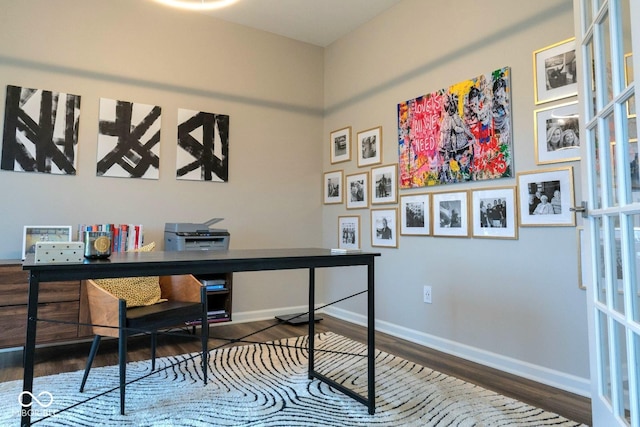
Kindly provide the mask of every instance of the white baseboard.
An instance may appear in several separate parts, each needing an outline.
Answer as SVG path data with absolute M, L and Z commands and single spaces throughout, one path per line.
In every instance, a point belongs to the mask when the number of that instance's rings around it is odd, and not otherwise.
M 375 330 L 455 356 L 544 384 L 585 397 L 590 397 L 590 384 L 589 380 L 525 362 L 466 345 L 386 322 L 377 320 Z M 328 307 L 323 311 L 329 315 L 359 325 L 366 326 L 367 317 L 334 307 Z
M 242 323 L 263 320 L 272 319 L 276 316 L 288 314 L 301 313 L 305 313 L 309 310 L 307 304 L 302 306 L 281 308 L 266 310 L 261 310 L 245 312 L 233 312 L 232 317 L 232 323 Z M 224 325 L 226 323 L 220 323 L 220 325 Z
M 445 339 L 383 321 L 376 320 L 376 330 L 393 336 L 477 363 L 544 384 L 585 397 L 590 397 L 590 384 L 589 380 L 525 362 Z M 260 320 L 271 319 L 278 315 L 307 312 L 307 305 L 302 306 L 237 313 L 233 312 L 233 322 L 241 323 Z M 362 326 L 366 326 L 367 320 L 365 316 L 334 307 L 326 307 L 321 311 L 329 315 Z

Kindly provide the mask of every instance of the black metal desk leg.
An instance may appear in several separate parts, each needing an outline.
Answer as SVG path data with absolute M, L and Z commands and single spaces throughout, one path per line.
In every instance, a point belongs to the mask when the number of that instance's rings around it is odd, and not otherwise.
M 26 339 L 24 349 L 23 382 L 23 386 L 21 420 L 21 426 L 25 427 L 31 425 L 31 409 L 34 373 L 35 350 L 36 336 L 38 299 L 39 287 L 39 274 L 30 271 L 27 313 Z
M 368 310 L 368 324 L 367 328 L 368 332 L 368 408 L 369 414 L 373 415 L 375 412 L 375 313 L 374 272 L 374 262 L 372 259 L 368 266 L 368 300 L 367 304 Z
M 308 337 L 309 346 L 308 355 L 309 353 L 308 359 L 309 379 L 313 379 L 314 365 L 314 349 L 315 321 L 314 317 L 315 299 L 315 269 L 310 267 L 309 272 L 309 301 L 308 312 L 309 310 L 308 319 L 309 322 L 308 325 L 309 332 Z

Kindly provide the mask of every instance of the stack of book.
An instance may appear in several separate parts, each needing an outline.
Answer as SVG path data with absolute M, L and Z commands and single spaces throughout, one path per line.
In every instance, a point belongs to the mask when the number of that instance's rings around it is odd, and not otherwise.
M 229 315 L 224 309 L 220 309 L 218 310 L 212 310 L 208 311 L 208 319 L 210 322 L 213 321 L 228 319 Z
M 78 241 L 84 241 L 84 231 L 103 231 L 111 233 L 111 252 L 123 252 L 137 249 L 143 246 L 143 226 L 140 224 L 122 224 L 118 225 L 114 224 L 80 224 L 78 227 Z
M 200 278 L 200 282 L 205 286 L 207 291 L 209 292 L 211 291 L 215 291 L 226 290 L 226 280 L 224 279 L 210 279 Z

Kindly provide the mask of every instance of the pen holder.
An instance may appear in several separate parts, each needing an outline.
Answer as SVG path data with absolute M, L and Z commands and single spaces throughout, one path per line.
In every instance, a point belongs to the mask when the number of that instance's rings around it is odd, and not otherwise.
M 84 234 L 84 242 L 85 246 L 84 253 L 85 258 L 108 258 L 111 254 L 111 233 L 102 231 L 86 231 Z

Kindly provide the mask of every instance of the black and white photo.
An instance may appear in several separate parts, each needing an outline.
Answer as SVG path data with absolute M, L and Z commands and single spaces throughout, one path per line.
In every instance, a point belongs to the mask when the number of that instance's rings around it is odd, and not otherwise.
M 465 190 L 461 192 L 437 193 L 432 194 L 432 200 L 433 236 L 462 237 L 469 237 L 468 194 Z
M 351 127 L 345 127 L 331 132 L 330 137 L 330 158 L 332 164 L 343 162 L 351 160 Z
M 429 194 L 414 194 L 400 197 L 400 224 L 401 222 L 400 233 L 403 235 L 430 235 L 430 199 Z
M 397 248 L 398 244 L 397 227 L 397 211 L 396 207 L 391 209 L 371 209 L 371 246 L 390 247 Z
M 538 164 L 545 164 L 561 162 L 575 161 L 580 159 L 580 137 L 578 103 L 576 101 L 568 103 L 554 106 L 537 110 L 534 113 L 535 126 L 534 131 L 536 158 Z
M 520 226 L 575 226 L 575 214 L 569 210 L 574 204 L 572 167 L 540 171 L 520 172 L 518 176 Z
M 472 236 L 477 237 L 512 239 L 517 239 L 516 191 L 514 187 L 499 187 L 472 191 L 471 204 L 471 219 L 473 227 Z
M 397 164 L 392 164 L 371 169 L 371 190 L 372 204 L 397 203 Z
M 360 216 L 340 216 L 338 219 L 338 237 L 339 243 L 338 247 L 341 249 L 360 249 Z
M 343 171 L 336 171 L 328 172 L 324 173 L 323 180 L 323 184 L 324 204 L 339 204 L 343 202 Z
M 382 160 L 381 154 L 382 150 L 382 127 L 379 126 L 374 128 L 359 132 L 357 135 L 358 167 L 380 164 Z
M 534 83 L 535 105 L 577 95 L 577 74 L 575 48 L 575 38 L 571 38 L 540 49 L 533 52 L 534 76 Z
M 369 189 L 368 182 L 369 172 L 364 172 L 362 173 L 347 175 L 345 180 L 346 196 L 346 209 L 360 209 L 369 207 Z

